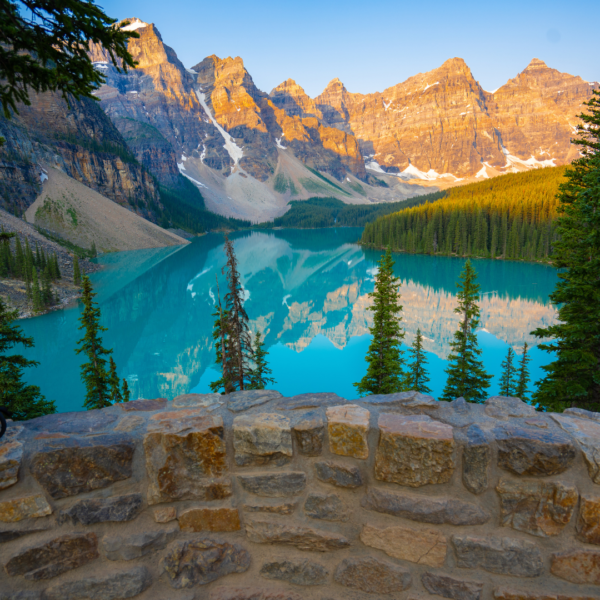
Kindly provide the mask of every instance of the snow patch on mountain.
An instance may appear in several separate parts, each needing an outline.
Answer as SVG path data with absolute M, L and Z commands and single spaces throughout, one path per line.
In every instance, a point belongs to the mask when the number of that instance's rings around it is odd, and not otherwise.
M 148 26 L 148 24 L 144 22 L 139 19 L 132 19 L 128 25 L 124 27 L 121 27 L 121 31 L 134 31 L 138 29 L 143 28 Z

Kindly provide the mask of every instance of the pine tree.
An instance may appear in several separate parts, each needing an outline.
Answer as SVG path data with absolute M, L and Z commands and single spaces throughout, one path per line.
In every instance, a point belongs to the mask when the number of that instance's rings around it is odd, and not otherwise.
M 130 392 L 127 381 L 124 377 L 122 383 L 122 396 L 123 400 L 121 400 L 125 403 L 130 401 Z
M 425 394 L 431 393 L 431 389 L 427 385 L 430 381 L 426 367 L 428 361 L 422 345 L 423 336 L 420 329 L 418 329 L 412 345 L 409 351 L 412 357 L 412 361 L 408 367 L 407 388 Z
M 0 297 L 0 404 L 6 407 L 11 413 L 14 420 L 25 420 L 56 412 L 54 401 L 47 401 L 40 391 L 40 387 L 33 385 L 26 385 L 22 380 L 24 368 L 36 366 L 40 363 L 26 359 L 20 355 L 8 355 L 8 351 L 20 344 L 27 348 L 34 347 L 33 338 L 24 336 L 22 330 L 13 324 L 17 317 L 17 311 L 9 311 Z
M 378 263 L 379 270 L 375 278 L 375 290 L 368 296 L 374 300 L 373 305 L 367 309 L 374 313 L 373 320 L 373 326 L 369 328 L 372 338 L 366 358 L 368 364 L 367 372 L 360 382 L 353 383 L 360 395 L 371 394 L 387 394 L 404 391 L 406 379 L 404 371 L 404 361 L 402 356 L 401 343 L 406 333 L 400 328 L 402 308 L 400 304 L 400 279 L 394 276 L 393 270 L 394 262 L 389 245 L 387 250 Z
M 100 325 L 100 311 L 93 299 L 96 295 L 93 291 L 92 285 L 88 277 L 84 275 L 82 298 L 84 308 L 79 319 L 81 324 L 78 330 L 84 330 L 84 337 L 77 342 L 76 354 L 84 353 L 88 361 L 81 365 L 81 374 L 87 390 L 84 406 L 89 410 L 94 409 L 99 409 L 111 406 L 109 384 L 109 378 L 106 368 L 106 357 L 113 352 L 103 347 L 100 333 L 107 330 Z
M 478 304 L 480 287 L 476 282 L 477 274 L 470 261 L 468 259 L 460 276 L 457 295 L 458 305 L 454 312 L 461 315 L 459 329 L 455 332 L 453 341 L 449 343 L 452 349 L 448 359 L 448 366 L 445 371 L 448 376 L 447 382 L 441 399 L 449 401 L 461 396 L 471 402 L 483 402 L 486 398 L 485 390 L 489 389 L 491 376 L 486 373 L 482 362 L 478 358 L 482 352 L 479 347 L 475 332 L 479 324 L 480 313 Z
M 257 332 L 255 337 L 254 346 L 254 368 L 251 372 L 250 384 L 247 389 L 256 389 L 254 390 L 264 389 L 269 384 L 273 385 L 276 381 L 269 375 L 272 375 L 272 371 L 268 366 L 267 359 L 268 353 L 264 348 L 264 342 L 262 341 L 260 332 Z
M 555 359 L 549 364 L 542 367 L 545 372 L 544 378 L 537 383 L 538 388 L 533 397 L 534 401 L 547 409 L 558 411 L 568 407 L 577 407 L 600 412 L 600 92 L 594 89 L 592 98 L 585 104 L 588 112 L 578 115 L 583 122 L 578 128 L 581 138 L 572 142 L 581 147 L 582 157 L 574 161 L 566 173 L 567 182 L 561 186 L 559 196 L 558 240 L 554 242 L 553 265 L 562 270 L 558 274 L 559 280 L 550 298 L 558 310 L 558 321 L 549 327 L 536 329 L 533 333 L 538 338 L 551 338 L 551 342 L 540 344 L 539 348 L 554 353 Z
M 54 295 L 52 290 L 51 281 L 51 276 L 50 271 L 49 264 L 47 264 L 43 271 L 42 275 L 41 298 L 42 306 L 45 307 L 51 306 L 54 302 Z
M 229 394 L 235 389 L 231 380 L 231 376 L 229 370 L 231 368 L 230 347 L 230 339 L 228 325 L 228 313 L 222 306 L 218 278 L 216 275 L 217 295 L 216 310 L 212 315 L 215 319 L 213 327 L 213 331 L 212 335 L 216 350 L 216 364 L 220 366 L 221 376 L 218 380 L 210 383 L 210 387 L 213 392 L 218 393 L 221 389 L 223 394 Z
M 62 274 L 60 268 L 58 258 L 58 256 L 55 252 L 54 257 L 54 273 L 55 279 L 59 280 L 62 279 Z
M 78 256 L 74 254 L 73 269 L 73 281 L 74 285 L 79 286 L 81 285 L 81 274 Z
M 118 378 L 116 365 L 111 355 L 109 362 L 109 369 L 108 382 L 110 390 L 109 393 L 110 401 L 114 404 L 123 402 L 123 398 L 121 390 L 119 376 Z
M 514 360 L 515 354 L 513 349 L 509 346 L 506 358 L 501 364 L 502 372 L 500 382 L 500 395 L 506 397 L 514 397 L 516 388 L 515 385 L 516 370 L 514 364 Z
M 529 402 L 528 393 L 529 393 L 528 386 L 530 379 L 530 375 L 528 367 L 528 364 L 531 360 L 528 354 L 528 344 L 525 342 L 523 346 L 523 352 L 519 364 L 515 394 L 515 396 L 519 398 L 524 402 Z
M 16 277 L 24 279 L 25 263 L 25 257 L 20 239 L 17 235 L 16 241 L 15 264 L 15 273 Z

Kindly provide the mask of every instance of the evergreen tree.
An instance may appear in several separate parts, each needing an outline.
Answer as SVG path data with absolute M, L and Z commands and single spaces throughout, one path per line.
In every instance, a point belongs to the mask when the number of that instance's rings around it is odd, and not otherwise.
M 403 369 L 404 361 L 402 356 L 401 343 L 405 334 L 400 325 L 402 318 L 402 307 L 400 303 L 400 279 L 394 276 L 393 270 L 394 262 L 389 245 L 387 250 L 378 263 L 379 270 L 375 278 L 375 290 L 368 295 L 375 302 L 368 310 L 374 311 L 373 326 L 369 328 L 372 338 L 366 358 L 368 364 L 367 372 L 360 382 L 353 383 L 359 394 L 387 394 L 404 391 L 406 376 Z
M 54 295 L 52 290 L 51 281 L 51 276 L 50 271 L 49 264 L 47 264 L 43 271 L 42 275 L 41 298 L 42 306 L 45 307 L 51 306 L 54 302 Z
M 55 252 L 54 259 L 54 275 L 56 280 L 58 280 L 62 279 L 62 275 L 59 264 L 58 260 L 58 256 Z
M 528 393 L 529 393 L 528 386 L 530 379 L 530 375 L 528 365 L 531 359 L 528 355 L 528 344 L 525 342 L 523 346 L 523 352 L 519 363 L 518 376 L 515 393 L 515 396 L 519 397 L 524 402 L 529 402 Z
M 500 395 L 506 397 L 512 397 L 515 395 L 516 389 L 515 385 L 516 369 L 514 365 L 514 360 L 515 354 L 512 348 L 509 346 L 506 358 L 501 364 L 502 372 L 500 382 Z
M 217 295 L 216 310 L 212 315 L 215 319 L 213 327 L 213 333 L 212 335 L 216 350 L 216 364 L 220 366 L 221 377 L 217 380 L 209 384 L 213 393 L 218 393 L 221 389 L 223 394 L 229 394 L 235 389 L 231 379 L 230 371 L 232 359 L 230 357 L 231 352 L 230 345 L 230 339 L 228 325 L 228 313 L 222 306 L 218 278 L 216 275 Z
M 123 400 L 121 400 L 125 403 L 130 401 L 130 392 L 127 381 L 124 377 L 122 383 L 122 396 Z
M 74 285 L 79 286 L 81 285 L 81 274 L 78 256 L 75 253 L 74 257 L 73 268 L 73 281 Z
M 40 287 L 37 271 L 34 267 L 33 272 L 32 290 L 33 310 L 38 311 L 42 309 L 43 305 L 42 298 L 42 293 Z
M 431 393 L 431 389 L 427 385 L 430 381 L 426 367 L 428 361 L 422 345 L 423 336 L 420 329 L 418 329 L 412 345 L 409 351 L 412 357 L 412 361 L 409 365 L 409 370 L 407 380 L 407 388 L 425 394 Z
M 30 419 L 55 412 L 56 408 L 54 402 L 45 400 L 38 386 L 27 385 L 22 381 L 23 369 L 29 367 L 37 366 L 38 362 L 29 360 L 20 355 L 8 355 L 8 351 L 20 344 L 27 348 L 33 347 L 34 343 L 32 338 L 24 336 L 22 330 L 13 324 L 17 317 L 17 311 L 10 311 L 0 297 L 0 404 L 6 407 L 11 413 L 14 420 L 23 420 Z
M 16 277 L 24 279 L 25 263 L 25 257 L 20 239 L 17 235 L 16 241 L 15 264 L 15 273 Z
M 267 359 L 268 353 L 264 348 L 264 342 L 262 341 L 260 332 L 257 332 L 255 337 L 254 346 L 254 362 L 255 366 L 251 373 L 250 384 L 247 389 L 265 389 L 266 385 L 275 383 L 275 380 L 271 377 L 272 371 L 268 366 Z
M 123 396 L 121 391 L 120 382 L 117 372 L 116 365 L 111 355 L 109 362 L 109 369 L 108 382 L 110 390 L 109 395 L 110 399 L 113 404 L 123 402 Z
M 457 295 L 458 305 L 454 312 L 461 315 L 459 329 L 455 332 L 453 341 L 449 343 L 452 350 L 448 357 L 448 366 L 445 371 L 448 376 L 447 382 L 441 399 L 449 401 L 462 396 L 468 401 L 482 403 L 486 398 L 485 391 L 490 385 L 491 376 L 487 374 L 479 357 L 483 351 L 479 348 L 475 332 L 479 324 L 480 313 L 478 304 L 480 287 L 476 282 L 477 274 L 470 261 L 468 259 L 460 276 Z
M 84 307 L 79 320 L 81 324 L 79 330 L 84 330 L 84 336 L 77 343 L 76 353 L 85 355 L 88 361 L 81 365 L 81 374 L 87 390 L 84 406 L 89 410 L 94 409 L 99 409 L 111 406 L 109 383 L 109 378 L 106 368 L 106 357 L 113 352 L 103 347 L 100 333 L 107 330 L 100 325 L 100 311 L 93 299 L 96 295 L 93 291 L 92 285 L 88 277 L 84 275 L 83 282 L 82 302 Z
M 536 329 L 533 333 L 539 338 L 552 340 L 539 346 L 543 350 L 554 353 L 555 359 L 549 364 L 542 367 L 545 372 L 544 378 L 537 383 L 538 388 L 532 399 L 548 410 L 559 411 L 569 407 L 578 407 L 593 411 L 600 411 L 600 92 L 594 89 L 592 98 L 585 104 L 587 111 L 578 116 L 584 123 L 577 128 L 582 138 L 572 141 L 581 147 L 582 157 L 574 161 L 566 173 L 567 182 L 561 186 L 559 196 L 558 240 L 554 244 L 553 264 L 561 270 L 558 274 L 559 280 L 550 298 L 558 310 L 558 321 L 549 327 Z

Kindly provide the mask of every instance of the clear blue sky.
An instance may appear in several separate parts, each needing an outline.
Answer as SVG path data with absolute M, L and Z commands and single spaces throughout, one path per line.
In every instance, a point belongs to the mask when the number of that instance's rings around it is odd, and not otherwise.
M 600 53 L 598 49 L 598 24 L 600 20 L 600 1 L 596 0 L 505 0 L 501 2 L 460 2 L 377 0 L 328 0 L 293 2 L 268 0 L 211 2 L 183 0 L 98 0 L 108 14 L 116 18 L 136 17 L 156 25 L 166 44 L 172 46 L 187 68 L 209 55 L 241 56 L 257 86 L 267 92 L 287 78 L 295 79 L 312 97 L 319 94 L 331 79 L 339 76 L 349 91 L 365 93 L 380 91 L 415 74 L 436 68 L 450 57 L 462 57 L 485 89 L 494 90 L 524 69 L 533 57 L 543 60 L 551 67 L 580 76 L 589 81 L 600 81 Z

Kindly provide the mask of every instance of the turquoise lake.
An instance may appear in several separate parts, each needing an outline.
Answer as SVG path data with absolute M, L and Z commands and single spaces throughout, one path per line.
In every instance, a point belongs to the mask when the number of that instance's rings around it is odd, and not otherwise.
M 358 228 L 311 230 L 284 230 L 272 232 L 243 232 L 233 236 L 243 282 L 247 295 L 246 307 L 253 331 L 263 331 L 276 384 L 272 387 L 289 396 L 306 392 L 334 392 L 350 400 L 357 397 L 352 384 L 364 376 L 371 318 L 369 292 L 373 291 L 375 266 L 381 254 L 356 245 L 362 230 Z M 218 275 L 223 296 L 225 282 L 221 270 L 225 263 L 222 235 L 209 234 L 181 247 L 108 254 L 98 259 L 106 268 L 92 276 L 105 328 L 104 345 L 113 349 L 120 376 L 128 379 L 133 398 L 175 397 L 188 392 L 206 393 L 216 376 L 212 336 L 212 315 Z M 487 370 L 495 376 L 489 394 L 497 394 L 500 365 L 510 344 L 519 354 L 524 340 L 534 347 L 538 342 L 529 332 L 553 322 L 557 316 L 548 298 L 557 281 L 556 270 L 547 266 L 515 262 L 475 260 L 481 286 L 481 325 L 478 336 Z M 456 282 L 464 263 L 463 259 L 397 254 L 395 271 L 402 281 L 401 290 L 407 346 L 411 343 L 418 326 L 424 334 L 434 397 L 440 395 L 445 383 L 445 358 L 459 318 L 454 314 Z M 80 309 L 78 305 L 18 323 L 27 335 L 34 337 L 36 346 L 25 354 L 40 362 L 39 367 L 26 370 L 26 381 L 40 386 L 45 397 L 55 400 L 60 411 L 81 410 L 85 391 L 80 379 L 79 364 L 84 361 L 73 351 L 81 334 L 78 321 Z M 533 347 L 531 369 L 533 382 L 542 375 L 541 366 L 550 361 L 550 355 Z

